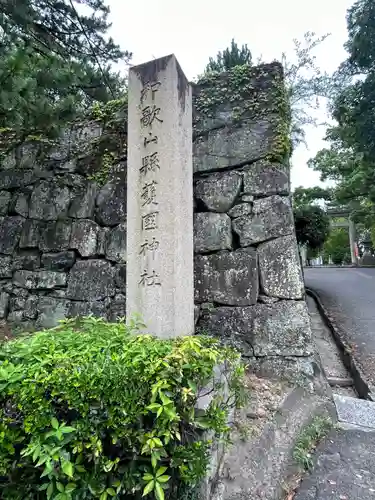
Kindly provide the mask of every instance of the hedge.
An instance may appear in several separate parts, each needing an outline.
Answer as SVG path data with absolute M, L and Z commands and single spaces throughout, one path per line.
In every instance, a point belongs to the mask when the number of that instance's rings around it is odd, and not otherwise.
M 123 323 L 108 323 L 101 319 L 90 318 L 64 320 L 58 327 L 22 337 L 0 345 L 0 496 L 3 500 L 50 499 L 58 500 L 83 499 L 138 499 L 144 496 L 152 499 L 183 498 L 184 493 L 197 486 L 207 473 L 212 439 L 229 439 L 228 415 L 231 409 L 241 403 L 244 371 L 236 351 L 221 346 L 214 338 L 194 336 L 165 340 L 139 333 L 139 325 L 135 323 L 128 327 Z M 229 390 L 225 392 L 219 382 L 211 383 L 216 366 L 224 366 Z M 198 400 L 206 392 L 211 392 L 211 402 L 205 411 L 198 409 Z

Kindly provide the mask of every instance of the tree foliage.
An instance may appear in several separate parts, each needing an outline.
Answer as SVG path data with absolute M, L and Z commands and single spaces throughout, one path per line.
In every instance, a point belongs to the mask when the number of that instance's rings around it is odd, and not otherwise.
M 341 264 L 350 263 L 351 259 L 350 247 L 349 240 L 348 230 L 343 228 L 333 228 L 323 247 L 323 256 L 325 261 L 328 262 L 330 258 L 334 264 Z
M 215 59 L 211 57 L 209 59 L 209 63 L 207 64 L 205 72 L 218 72 L 227 71 L 232 68 L 236 66 L 248 64 L 246 65 L 252 65 L 252 55 L 246 44 L 239 48 L 238 44 L 232 38 L 231 46 L 227 48 L 223 51 L 219 51 Z
M 298 187 L 293 190 L 293 205 L 296 209 L 307 205 L 316 204 L 317 200 L 327 201 L 331 200 L 332 196 L 332 190 L 330 189 L 324 188 L 317 186 L 309 188 L 305 188 L 301 186 Z
M 329 234 L 329 219 L 323 209 L 315 205 L 304 205 L 294 209 L 295 226 L 298 245 L 306 245 L 311 250 L 321 249 Z
M 375 224 L 375 123 L 374 119 L 375 99 L 375 3 L 371 0 L 357 0 L 347 13 L 348 40 L 345 45 L 348 54 L 346 59 L 339 67 L 335 77 L 337 82 L 330 104 L 331 115 L 337 123 L 328 130 L 326 138 L 330 146 L 320 152 L 308 163 L 313 169 L 320 172 L 322 180 L 331 179 L 336 182 L 335 197 L 338 203 L 347 204 L 351 209 L 355 217 L 367 226 Z
M 107 34 L 110 25 L 108 21 L 109 7 L 101 0 L 1 0 L 0 27 L 0 128 L 13 128 L 21 138 L 27 135 L 43 133 L 52 134 L 69 120 L 73 119 L 95 101 L 104 102 L 117 97 L 124 91 L 124 81 L 111 68 L 111 64 L 120 60 L 129 60 L 130 54 L 122 51 Z

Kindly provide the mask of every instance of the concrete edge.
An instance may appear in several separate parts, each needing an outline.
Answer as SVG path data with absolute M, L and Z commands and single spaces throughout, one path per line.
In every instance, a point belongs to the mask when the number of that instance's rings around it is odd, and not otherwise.
M 374 390 L 366 380 L 361 368 L 360 368 L 344 338 L 344 336 L 341 332 L 340 328 L 332 318 L 320 299 L 319 295 L 315 291 L 310 288 L 306 288 L 306 294 L 313 298 L 317 305 L 319 311 L 326 325 L 330 330 L 334 340 L 339 349 L 340 355 L 343 363 L 353 378 L 354 386 L 360 398 L 372 401 L 375 401 Z

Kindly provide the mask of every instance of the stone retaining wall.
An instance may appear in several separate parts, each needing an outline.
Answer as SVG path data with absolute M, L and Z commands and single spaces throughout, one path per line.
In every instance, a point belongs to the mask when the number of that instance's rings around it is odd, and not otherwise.
M 290 195 L 288 123 L 289 117 L 281 66 L 276 63 L 251 69 L 239 67 L 224 75 L 209 77 L 194 88 L 194 228 L 196 327 L 198 332 L 209 331 L 240 347 L 244 355 L 260 360 L 301 359 L 310 355 L 310 329 L 295 235 Z M 126 158 L 106 166 L 103 183 L 103 161 L 97 161 L 88 145 L 102 139 L 106 132 L 98 121 L 74 128 L 40 161 L 35 154 L 35 145 L 24 146 L 2 163 L 0 174 L 0 318 L 24 326 L 50 327 L 65 316 L 94 314 L 112 320 L 125 315 L 126 210 Z

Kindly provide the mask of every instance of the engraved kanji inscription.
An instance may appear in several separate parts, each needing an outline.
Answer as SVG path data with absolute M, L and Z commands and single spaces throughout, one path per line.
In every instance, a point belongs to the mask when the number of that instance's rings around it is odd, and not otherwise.
M 156 271 L 154 270 L 150 273 L 146 270 L 145 269 L 141 276 L 139 281 L 139 285 L 153 286 L 157 285 L 155 286 L 161 285 L 160 278 L 160 277 Z
M 141 174 L 145 175 L 149 172 L 154 172 L 157 170 L 155 169 L 160 169 L 160 165 L 159 160 L 160 160 L 158 151 L 154 153 L 146 156 L 142 158 L 142 165 L 140 169 Z
M 158 204 L 156 200 L 156 191 L 157 181 L 153 180 L 144 184 L 143 183 L 141 194 L 142 206 L 144 206 L 152 204 L 156 205 Z
M 145 230 L 153 230 L 158 228 L 158 216 L 159 212 L 155 211 L 142 216 L 142 229 Z
M 150 132 L 149 133 L 149 137 L 144 137 L 144 142 L 143 140 L 144 147 L 147 147 L 148 144 L 153 143 L 157 144 L 158 142 L 158 137 Z
M 154 236 L 150 242 L 148 239 L 145 239 L 144 243 L 141 245 L 140 254 L 141 255 L 145 256 L 147 252 L 150 252 L 152 255 L 153 260 L 155 256 L 155 252 L 158 250 L 159 246 L 159 240 L 158 242 Z
M 141 91 L 141 95 L 140 100 L 142 105 L 145 100 L 146 100 L 150 92 L 151 92 L 152 100 L 156 99 L 155 98 L 155 94 L 159 89 L 161 84 L 162 83 L 158 81 L 156 82 L 148 82 L 146 83 Z
M 162 109 L 158 107 L 154 104 L 155 105 L 147 106 L 142 109 L 141 124 L 144 127 L 151 126 L 155 120 L 156 120 L 161 123 L 164 121 L 158 117 L 161 110 Z

